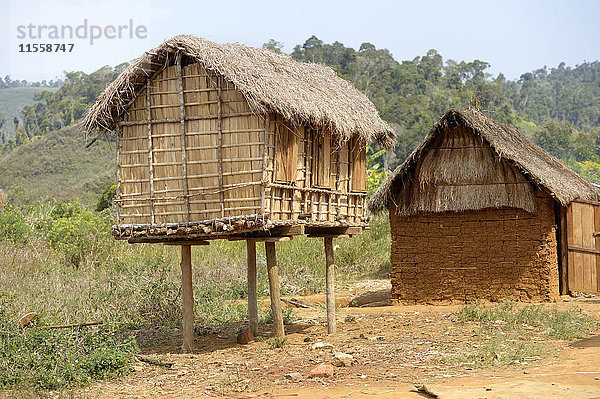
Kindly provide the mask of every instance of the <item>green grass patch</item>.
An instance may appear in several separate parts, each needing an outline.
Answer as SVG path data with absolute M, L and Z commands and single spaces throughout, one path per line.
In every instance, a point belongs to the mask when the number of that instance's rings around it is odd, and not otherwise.
M 554 340 L 573 340 L 585 337 L 590 332 L 596 330 L 600 327 L 600 321 L 584 312 L 579 307 L 573 307 L 563 310 L 555 308 L 549 308 L 542 305 L 522 305 L 513 302 L 509 302 L 486 306 L 478 304 L 463 305 L 454 315 L 459 323 L 474 324 L 474 342 L 455 354 L 442 356 L 443 363 L 475 367 L 505 366 L 538 360 L 552 353 L 554 347 L 548 342 Z
M 0 300 L 0 388 L 18 388 L 24 390 L 53 390 L 85 384 L 96 379 L 103 379 L 129 372 L 133 360 L 139 349 L 134 338 L 124 336 L 111 327 L 63 329 L 43 329 L 36 327 L 25 329 L 18 327 L 17 321 L 8 317 L 7 295 L 5 293 Z

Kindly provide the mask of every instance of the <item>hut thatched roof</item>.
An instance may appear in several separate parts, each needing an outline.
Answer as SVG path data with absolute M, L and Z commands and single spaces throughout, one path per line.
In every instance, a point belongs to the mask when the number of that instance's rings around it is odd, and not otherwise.
M 513 126 L 495 121 L 487 117 L 477 110 L 470 109 L 451 109 L 438 121 L 424 140 L 413 152 L 402 165 L 395 170 L 382 185 L 369 202 L 369 209 L 373 212 L 379 212 L 394 206 L 400 207 L 404 196 L 405 187 L 411 186 L 415 171 L 415 167 L 421 158 L 431 149 L 436 138 L 450 127 L 459 126 L 472 130 L 483 142 L 489 144 L 496 156 L 513 166 L 538 187 L 547 190 L 561 205 L 567 205 L 577 199 L 599 201 L 600 197 L 600 190 L 568 167 L 556 158 L 536 145 Z M 403 209 L 405 214 L 418 213 L 418 209 Z M 477 195 L 474 191 L 471 195 Z
M 337 138 L 345 141 L 354 136 L 369 142 L 374 139 L 384 148 L 391 149 L 394 144 L 395 134 L 391 127 L 380 118 L 374 105 L 350 83 L 338 77 L 332 69 L 322 65 L 297 62 L 287 55 L 237 44 L 219 44 L 191 35 L 179 35 L 164 42 L 159 46 L 145 53 L 131 64 L 101 95 L 85 116 L 83 123 L 86 130 L 113 129 L 117 121 L 150 76 L 165 67 L 170 55 L 180 52 L 196 60 L 206 68 L 219 74 L 232 83 L 245 97 L 254 112 L 261 113 L 272 111 L 295 123 L 311 123 L 319 127 L 329 128 Z

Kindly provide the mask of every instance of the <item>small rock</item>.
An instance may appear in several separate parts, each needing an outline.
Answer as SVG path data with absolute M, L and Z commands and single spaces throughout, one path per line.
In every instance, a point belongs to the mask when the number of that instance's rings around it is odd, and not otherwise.
M 309 343 L 307 342 L 312 342 L 313 340 L 313 338 L 311 337 L 307 337 L 302 341 Z
M 311 347 L 313 350 L 318 349 L 333 348 L 333 345 L 329 343 L 319 342 L 315 342 Z
M 22 328 L 29 326 L 31 323 L 38 319 L 39 315 L 38 314 L 34 312 L 30 312 L 23 316 L 20 320 L 20 324 Z
M 598 376 L 594 378 L 596 379 L 594 380 L 600 380 L 600 376 Z
M 345 353 L 340 352 L 333 354 L 333 358 L 332 363 L 334 366 L 341 367 L 350 367 L 353 361 L 353 356 Z
M 531 373 L 527 370 L 524 370 L 523 372 L 524 374 L 528 374 Z
M 332 365 L 324 363 L 315 367 L 309 371 L 309 378 L 328 378 L 332 377 L 334 373 L 334 369 Z
M 250 331 L 243 331 L 237 335 L 237 340 L 238 344 L 242 344 L 243 345 L 248 344 L 253 341 L 254 341 L 254 337 L 252 332 Z
M 301 381 L 303 378 L 301 374 L 297 372 L 293 372 L 285 375 L 284 377 L 286 380 L 297 381 Z

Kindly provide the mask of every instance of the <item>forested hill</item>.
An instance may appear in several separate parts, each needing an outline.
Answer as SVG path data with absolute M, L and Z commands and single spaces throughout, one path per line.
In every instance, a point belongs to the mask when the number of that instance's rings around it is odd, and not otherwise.
M 508 80 L 501 74 L 494 76 L 489 73 L 489 63 L 480 60 L 460 61 L 446 59 L 434 49 L 411 60 L 396 61 L 387 49 L 379 49 L 371 43 L 364 43 L 357 49 L 346 47 L 341 42 L 325 43 L 314 36 L 292 50 L 291 56 L 298 61 L 322 63 L 330 66 L 342 77 L 350 81 L 374 102 L 383 118 L 392 124 L 398 135 L 398 143 L 394 152 L 385 156 L 384 162 L 387 169 L 392 169 L 406 158 L 428 132 L 436 121 L 451 107 L 464 107 L 475 101 L 485 113 L 498 120 L 514 124 L 541 146 L 563 160 L 590 180 L 600 183 L 600 63 L 596 61 L 570 67 L 562 63 L 557 66 L 523 73 L 517 81 Z M 53 93 L 37 94 L 33 105 L 23 107 L 21 122 L 16 137 L 0 144 L 0 166 L 7 168 L 6 161 L 14 162 L 14 156 L 6 156 L 16 148 L 28 144 L 31 140 L 70 125 L 78 120 L 97 96 L 127 65 L 123 64 L 113 68 L 105 67 L 91 74 L 76 72 L 67 73 L 64 83 Z M 263 47 L 281 52 L 282 44 L 272 39 Z M 2 119 L 0 114 L 0 131 Z
M 589 160 L 598 161 L 597 146 L 600 142 L 600 62 L 584 63 L 575 67 L 566 67 L 563 62 L 555 68 L 544 68 L 525 73 L 516 81 L 506 80 L 503 75 L 493 76 L 488 72 L 490 65 L 482 60 L 464 61 L 445 60 L 436 50 L 430 50 L 426 54 L 407 61 L 395 61 L 387 49 L 378 49 L 370 43 L 363 43 L 358 50 L 346 47 L 338 42 L 327 44 L 313 36 L 302 45 L 297 45 L 291 55 L 297 60 L 328 64 L 343 77 L 351 81 L 375 103 L 383 118 L 393 124 L 398 133 L 398 145 L 389 166 L 395 166 L 406 157 L 448 108 L 469 105 L 474 95 L 482 110 L 495 119 L 514 124 L 548 150 L 564 160 L 582 161 Z M 272 41 L 266 45 L 277 50 L 277 42 Z

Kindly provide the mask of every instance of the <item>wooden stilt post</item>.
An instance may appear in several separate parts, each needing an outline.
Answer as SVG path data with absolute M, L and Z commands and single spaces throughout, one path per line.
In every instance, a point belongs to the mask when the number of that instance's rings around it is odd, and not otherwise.
M 258 330 L 258 316 L 257 293 L 257 280 L 256 257 L 256 242 L 251 240 L 247 240 L 247 272 L 248 296 L 249 329 L 255 337 Z
M 183 344 L 183 351 L 187 353 L 193 352 L 194 348 L 194 335 L 193 331 L 194 327 L 194 304 L 192 282 L 191 251 L 191 245 L 181 245 L 182 253 L 181 267 L 182 273 L 182 297 L 183 301 L 182 308 L 183 319 L 182 322 Z
M 335 299 L 334 274 L 334 264 L 333 237 L 324 237 L 324 241 L 326 260 L 326 296 L 327 320 L 328 334 L 334 334 L 336 331 Z
M 278 337 L 285 337 L 280 295 L 280 290 L 277 265 L 276 261 L 275 242 L 265 242 L 267 264 L 270 292 L 271 305 L 273 316 L 273 323 L 274 335 Z

